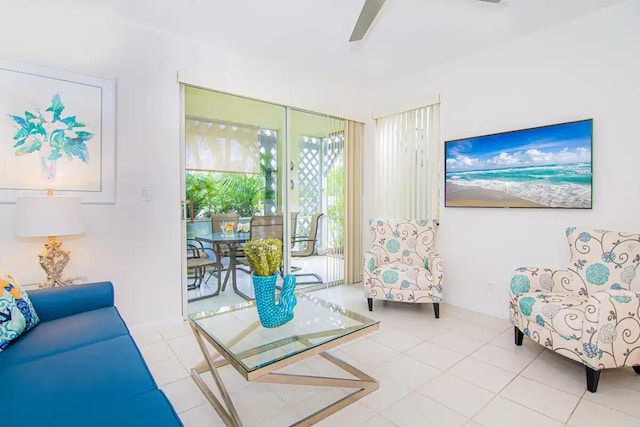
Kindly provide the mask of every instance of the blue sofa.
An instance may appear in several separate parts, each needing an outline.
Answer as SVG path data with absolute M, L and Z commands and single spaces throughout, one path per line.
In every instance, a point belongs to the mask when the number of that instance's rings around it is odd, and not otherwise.
M 20 337 L 0 354 L 0 426 L 144 426 L 165 427 L 182 425 L 172 406 L 162 391 L 158 388 L 125 324 L 114 305 L 113 286 L 109 281 L 68 287 L 43 289 L 29 292 L 29 297 L 41 321 L 38 325 Z

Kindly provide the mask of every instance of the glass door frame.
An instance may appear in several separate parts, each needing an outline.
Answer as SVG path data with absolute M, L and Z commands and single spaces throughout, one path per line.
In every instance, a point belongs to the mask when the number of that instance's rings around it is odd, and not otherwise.
M 291 209 L 289 185 L 291 178 L 291 169 L 289 166 L 291 163 L 291 153 L 292 149 L 290 141 L 291 131 L 291 107 L 284 105 L 283 126 L 285 130 L 283 139 L 284 157 L 282 164 L 283 172 L 280 192 L 283 196 L 282 206 L 283 224 L 283 256 L 284 274 L 291 274 L 291 245 L 290 243 L 292 238 L 291 229 L 290 211 Z
M 190 87 L 260 102 L 277 106 L 283 109 L 282 157 L 278 156 L 277 168 L 282 168 L 282 179 L 280 183 L 279 194 L 282 198 L 281 207 L 283 218 L 283 265 L 285 274 L 291 274 L 291 244 L 292 234 L 290 217 L 291 213 L 291 199 L 290 182 L 295 178 L 291 169 L 296 141 L 292 141 L 292 111 L 320 116 L 327 120 L 326 133 L 328 138 L 330 134 L 330 120 L 334 116 L 285 105 L 229 93 L 186 83 L 179 81 L 180 123 L 180 181 L 181 219 L 180 223 L 181 233 L 181 252 L 182 280 L 181 287 L 183 317 L 187 318 L 188 310 L 187 277 L 186 259 L 187 215 L 186 201 L 184 199 L 186 192 L 186 178 L 185 151 L 186 147 L 185 134 L 185 123 L 186 111 L 185 88 Z M 326 209 L 326 206 L 321 206 L 321 209 Z M 322 286 L 327 284 L 323 281 Z
M 185 200 L 186 188 L 186 163 L 185 159 L 186 155 L 185 126 L 185 83 L 179 83 L 179 102 L 180 106 L 179 110 L 180 136 L 180 151 L 179 155 L 180 167 L 180 199 L 181 203 L 180 210 L 180 225 L 181 269 L 182 275 L 181 285 L 182 307 L 182 318 L 188 320 L 188 295 L 187 288 L 188 284 L 187 259 L 187 201 Z

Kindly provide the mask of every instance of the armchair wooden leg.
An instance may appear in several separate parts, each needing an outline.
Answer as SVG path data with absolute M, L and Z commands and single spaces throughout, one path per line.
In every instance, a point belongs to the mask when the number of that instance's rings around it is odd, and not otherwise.
M 588 391 L 592 392 L 590 393 L 595 393 L 597 389 L 600 373 L 600 371 L 597 371 L 587 366 L 586 365 L 587 387 Z
M 373 302 L 372 298 L 367 298 L 368 306 L 369 311 L 371 312 L 373 308 Z
M 515 343 L 516 345 L 521 346 L 523 341 L 524 334 L 522 331 L 521 332 L 517 326 L 514 326 L 514 333 Z
M 435 317 L 437 320 L 440 316 L 439 309 L 439 303 L 433 303 Z
M 636 365 L 632 366 L 632 367 L 636 374 L 640 374 L 640 365 Z

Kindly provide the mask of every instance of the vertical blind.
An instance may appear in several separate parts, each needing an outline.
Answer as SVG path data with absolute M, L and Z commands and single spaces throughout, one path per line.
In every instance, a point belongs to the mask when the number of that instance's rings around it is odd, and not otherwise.
M 324 222 L 326 232 L 325 237 L 326 244 L 327 268 L 325 283 L 329 286 L 344 284 L 345 274 L 345 208 L 344 204 L 345 196 L 344 188 L 345 184 L 344 180 L 345 172 L 344 168 L 345 154 L 344 128 L 346 120 L 328 115 L 328 135 L 323 144 L 323 159 L 324 191 L 326 195 L 326 214 Z
M 345 282 L 348 284 L 360 282 L 362 278 L 363 255 L 361 227 L 362 207 L 361 203 L 362 191 L 362 153 L 364 125 L 346 119 L 344 140 L 345 148 L 345 201 L 344 216 L 348 219 L 345 223 Z
M 375 201 L 375 217 L 401 219 L 439 219 L 439 166 L 440 162 L 439 137 L 439 103 L 398 114 L 377 119 L 374 156 L 375 184 L 374 189 Z

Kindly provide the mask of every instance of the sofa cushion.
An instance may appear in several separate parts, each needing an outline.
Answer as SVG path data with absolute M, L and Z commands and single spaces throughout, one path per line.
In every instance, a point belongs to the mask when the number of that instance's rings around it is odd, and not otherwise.
M 99 282 L 69 286 L 45 288 L 34 290 L 29 293 L 30 299 L 42 322 L 69 316 L 96 309 L 114 306 L 114 292 L 112 282 Z
M 130 335 L 125 335 L 22 363 L 14 364 L 0 363 L 0 374 L 3 384 L 11 384 L 11 393 L 3 394 L 3 406 L 19 412 L 36 409 L 43 410 L 59 405 L 70 409 L 94 402 L 107 402 L 128 399 L 154 389 L 156 385 Z
M 25 362 L 41 357 L 73 349 L 107 339 L 128 334 L 127 328 L 115 307 L 108 307 L 81 313 L 41 323 L 18 340 L 2 354 L 2 364 L 13 364 Z
M 578 340 L 582 337 L 585 314 L 584 312 L 587 305 L 587 301 L 567 294 L 559 293 L 528 292 L 520 294 L 516 297 L 516 303 L 523 318 L 535 323 L 544 328 L 555 332 L 565 339 L 574 339 Z
M 131 399 L 115 402 L 110 408 L 100 405 L 94 410 L 90 407 L 85 411 L 87 415 L 84 419 L 79 419 L 78 426 L 86 426 L 86 420 L 94 418 L 97 411 L 101 414 L 99 423 L 91 423 L 92 426 L 105 426 L 105 427 L 130 425 L 138 427 L 142 426 L 165 427 L 177 426 L 181 425 L 178 416 L 167 398 L 161 390 L 156 389 Z
M 33 426 L 98 427 L 128 426 L 143 427 L 173 427 L 182 425 L 172 406 L 162 391 L 155 389 L 130 399 L 115 401 L 96 401 L 81 405 L 70 406 L 56 404 L 56 399 L 52 398 L 46 407 L 39 407 L 37 411 L 6 411 L 3 415 L 3 425 L 12 426 Z
M 19 285 L 11 275 L 5 274 L 0 274 L 0 352 L 7 348 L 10 344 L 22 334 L 32 328 L 39 323 L 39 318 L 32 305 L 26 292 Z

